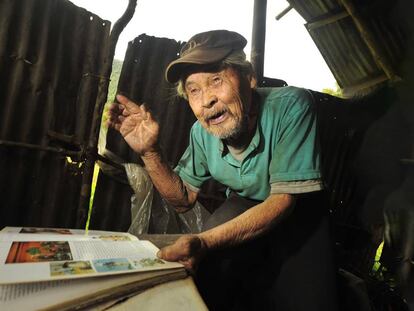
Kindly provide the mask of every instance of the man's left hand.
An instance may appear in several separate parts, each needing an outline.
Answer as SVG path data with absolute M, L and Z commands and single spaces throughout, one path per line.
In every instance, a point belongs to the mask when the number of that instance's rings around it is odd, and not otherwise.
M 175 261 L 181 263 L 190 273 L 194 274 L 195 270 L 196 270 L 199 263 L 203 257 L 206 251 L 206 246 L 203 240 L 197 235 L 184 235 L 177 240 L 174 244 L 165 247 L 160 250 L 157 254 L 158 257 L 167 261 Z

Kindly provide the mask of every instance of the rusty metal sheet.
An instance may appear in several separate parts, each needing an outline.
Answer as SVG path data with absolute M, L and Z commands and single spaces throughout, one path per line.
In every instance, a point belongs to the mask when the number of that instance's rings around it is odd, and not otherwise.
M 352 1 L 356 12 L 362 21 L 364 30 L 359 29 L 357 23 L 344 6 L 343 1 L 331 0 L 315 0 L 311 1 L 295 0 L 289 0 L 289 2 L 307 22 L 306 26 L 311 36 L 341 88 L 351 95 L 365 88 L 371 87 L 388 80 L 393 80 L 401 75 L 401 65 L 404 59 L 404 52 L 406 48 L 406 34 L 403 30 L 402 23 L 398 18 L 401 12 L 397 12 L 398 6 L 394 3 L 389 2 L 361 1 Z
M 1 0 L 0 5 L 0 193 L 0 227 L 5 225 L 56 226 L 73 227 L 76 222 L 80 189 L 81 165 L 81 154 L 87 139 L 100 77 L 100 70 L 103 60 L 103 51 L 109 38 L 110 23 L 66 0 Z M 74 164 L 67 160 L 64 149 L 73 155 L 80 155 Z

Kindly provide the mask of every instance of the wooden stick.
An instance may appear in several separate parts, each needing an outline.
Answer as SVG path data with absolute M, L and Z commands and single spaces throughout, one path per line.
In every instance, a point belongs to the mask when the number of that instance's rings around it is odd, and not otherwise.
M 392 67 L 389 63 L 385 55 L 384 55 L 374 39 L 374 37 L 369 28 L 363 19 L 358 13 L 353 3 L 349 0 L 341 0 L 344 7 L 351 17 L 362 38 L 366 44 L 376 62 L 390 80 L 394 80 L 396 75 Z

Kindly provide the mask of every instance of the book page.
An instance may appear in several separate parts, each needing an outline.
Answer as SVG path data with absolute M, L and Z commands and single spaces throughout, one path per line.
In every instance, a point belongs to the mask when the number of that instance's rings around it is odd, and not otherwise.
M 78 240 L 73 235 L 62 234 L 58 235 L 54 231 L 50 234 L 17 233 L 0 231 L 0 284 L 6 284 L 82 278 L 147 271 L 171 269 L 183 266 L 177 263 L 167 262 L 156 257 L 157 248 L 150 241 L 131 240 L 120 238 L 113 239 L 113 235 L 109 233 L 110 239 L 91 239 L 78 235 Z

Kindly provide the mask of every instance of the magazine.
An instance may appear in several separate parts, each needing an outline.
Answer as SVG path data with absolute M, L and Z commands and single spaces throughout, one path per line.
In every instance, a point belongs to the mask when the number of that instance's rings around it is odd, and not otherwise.
M 5 227 L 0 233 L 0 308 L 5 310 L 20 309 L 30 310 L 47 309 L 66 310 L 64 306 L 72 307 L 75 300 L 77 305 L 95 303 L 131 294 L 150 286 L 175 279 L 183 278 L 188 276 L 180 263 L 167 262 L 156 257 L 157 247 L 150 242 L 141 240 L 129 233 L 102 231 L 90 231 L 86 234 L 84 230 L 50 228 Z

